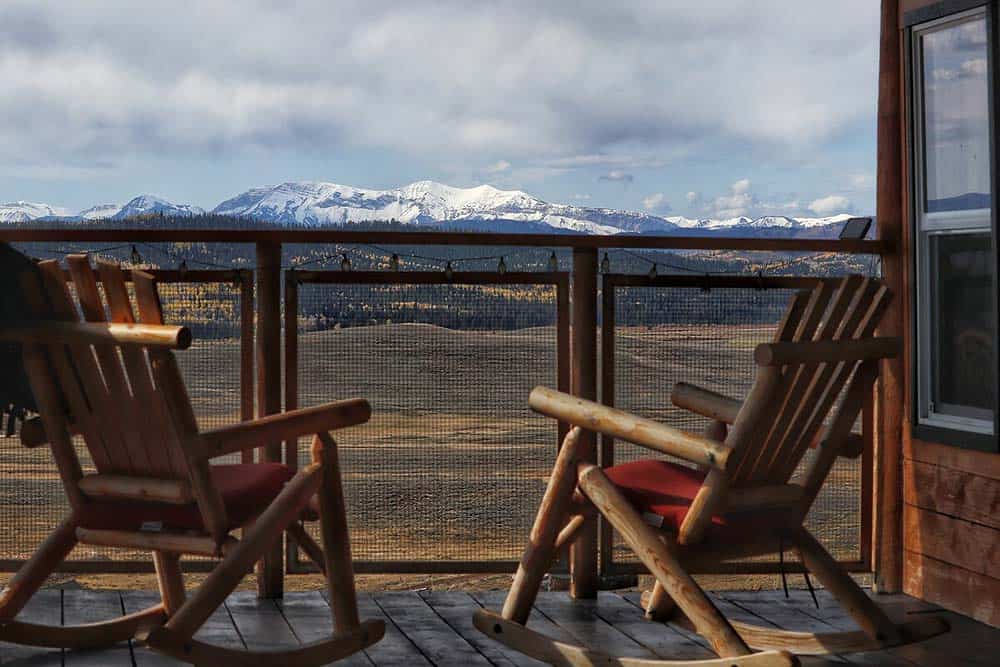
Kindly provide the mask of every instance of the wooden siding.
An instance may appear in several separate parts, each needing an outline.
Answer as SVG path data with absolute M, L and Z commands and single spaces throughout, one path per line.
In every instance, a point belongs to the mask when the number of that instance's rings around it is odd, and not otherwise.
M 1000 455 L 959 448 L 913 438 L 908 425 L 912 423 L 911 400 L 904 401 L 902 462 L 903 528 L 903 592 L 1000 627 L 1000 465 Z M 904 175 L 900 209 L 903 213 L 902 256 L 908 262 L 903 281 L 905 297 L 903 307 L 905 350 L 904 359 L 912 358 L 912 312 L 910 301 L 914 284 L 911 264 L 914 251 L 909 194 L 909 119 L 903 126 L 903 149 L 899 167 Z M 937 4 L 939 0 L 899 0 L 899 24 L 902 28 L 905 13 Z M 908 363 L 905 374 L 906 397 L 913 396 L 913 370 Z M 901 112 L 905 120 L 909 109 L 905 87 L 901 92 Z M 901 59 L 905 67 L 905 40 L 901 40 Z M 880 170 L 891 169 L 891 165 L 880 165 Z

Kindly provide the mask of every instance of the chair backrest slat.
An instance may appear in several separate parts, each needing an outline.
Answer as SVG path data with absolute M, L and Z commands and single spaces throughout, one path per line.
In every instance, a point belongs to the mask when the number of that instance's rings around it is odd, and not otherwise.
M 141 420 L 139 412 L 135 410 L 135 401 L 125 375 L 117 345 L 93 345 L 100 370 L 107 386 L 109 396 L 116 407 L 125 459 L 122 463 L 130 474 L 141 475 L 150 471 L 151 467 L 138 424 Z M 71 255 L 67 259 L 71 275 L 84 319 L 89 322 L 106 322 L 107 316 L 96 278 L 87 255 Z
M 841 362 L 837 364 L 827 364 L 830 371 L 829 380 L 821 392 L 817 391 L 810 393 L 814 397 L 811 401 L 812 409 L 808 418 L 800 428 L 790 454 L 783 467 L 778 468 L 775 478 L 779 481 L 785 481 L 795 472 L 795 466 L 789 463 L 799 460 L 818 435 L 828 414 L 832 411 L 838 398 L 858 370 L 861 364 L 849 362 Z M 860 307 L 847 324 L 846 331 L 851 333 L 843 338 L 865 339 L 874 336 L 877 327 L 891 300 L 891 293 L 887 287 L 878 285 L 873 282 L 866 291 L 872 295 L 862 301 L 863 313 Z
M 806 450 L 814 440 L 853 376 L 860 361 L 794 364 L 777 369 L 778 377 L 767 376 L 767 391 L 752 390 L 755 406 L 744 405 L 727 441 L 735 450 L 727 477 L 731 488 L 786 483 L 794 473 Z M 849 276 L 836 283 L 824 281 L 805 298 L 801 292 L 796 295 L 778 329 L 774 340 L 784 342 L 855 340 L 872 337 L 889 301 L 890 292 L 877 281 L 859 276 Z M 765 377 L 758 375 L 758 385 Z
M 107 473 L 128 473 L 128 467 L 123 445 L 108 391 L 99 372 L 91 345 L 53 344 L 45 346 L 72 416 L 73 423 L 83 436 L 97 471 Z M 44 290 L 49 306 L 48 317 L 63 321 L 78 321 L 79 317 L 66 287 L 63 272 L 56 261 L 46 261 L 39 264 Z
M 766 463 L 768 451 L 766 444 L 787 426 L 784 416 L 789 409 L 789 401 L 794 402 L 796 397 L 793 391 L 798 375 L 798 369 L 794 369 L 789 373 L 782 369 L 781 379 L 774 388 L 766 407 L 757 414 L 756 422 L 747 441 L 740 442 L 738 446 L 746 452 L 740 459 L 740 466 L 734 470 L 730 478 L 731 483 L 737 483 L 753 478 L 754 472 Z M 808 301 L 790 340 L 794 341 L 812 338 L 817 328 L 821 323 L 836 289 L 828 281 L 822 281 L 810 293 Z M 778 340 L 789 340 L 781 337 L 788 335 L 790 328 L 781 327 L 777 333 Z
M 124 346 L 120 348 L 132 393 L 138 404 L 144 407 L 134 425 L 140 435 L 148 467 L 144 472 L 153 477 L 164 477 L 183 478 L 186 473 L 186 465 L 174 426 L 166 409 L 165 400 L 153 383 L 151 371 L 145 350 L 132 346 Z M 136 319 L 126 284 L 124 273 L 118 265 L 105 260 L 98 260 L 98 271 L 112 321 L 123 323 L 135 323 Z
M 797 418 L 811 407 L 809 389 L 817 384 L 821 384 L 825 365 L 812 363 L 787 368 L 784 375 L 789 381 L 784 404 L 754 469 L 747 472 L 745 481 L 763 484 L 773 483 L 773 470 L 782 466 L 778 463 L 787 453 L 788 442 L 795 440 L 801 426 Z M 796 341 L 833 340 L 840 329 L 846 315 L 850 313 L 866 283 L 860 276 L 849 276 L 841 282 L 827 312 L 819 314 L 819 319 L 812 330 L 799 332 Z

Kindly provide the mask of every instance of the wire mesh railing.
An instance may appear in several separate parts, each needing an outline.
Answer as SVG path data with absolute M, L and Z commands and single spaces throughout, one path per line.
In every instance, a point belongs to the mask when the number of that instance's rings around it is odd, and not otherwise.
M 537 383 L 568 389 L 568 276 L 564 273 L 400 272 L 289 272 L 285 276 L 286 407 L 305 407 L 349 396 L 363 396 L 374 406 L 371 422 L 338 435 L 356 570 L 362 572 L 510 571 L 515 567 L 557 449 L 560 434 L 552 422 L 529 411 L 524 398 Z M 309 441 L 302 440 L 288 445 L 285 460 L 296 463 L 309 459 Z M 288 551 L 292 571 L 305 569 L 294 548 Z
M 284 245 L 284 375 L 282 379 L 286 410 L 353 396 L 366 397 L 374 406 L 373 422 L 340 435 L 353 546 L 359 572 L 501 572 L 516 567 L 559 442 L 556 425 L 528 411 L 527 395 L 537 383 L 569 390 L 569 273 L 569 251 L 563 248 L 421 247 L 376 243 L 304 244 Z M 860 258 L 839 264 L 826 254 L 789 264 L 737 260 L 733 253 L 610 252 L 609 269 L 629 272 L 604 275 L 601 393 L 605 401 L 684 429 L 700 431 L 704 424 L 671 408 L 668 391 L 680 379 L 739 397 L 752 381 L 752 346 L 769 338 L 791 291 L 829 272 L 864 270 L 868 263 Z M 115 244 L 31 243 L 27 250 L 37 258 L 84 251 L 155 270 L 168 320 L 192 327 L 196 344 L 178 356 L 201 427 L 210 428 L 255 415 L 255 281 L 259 279 L 251 244 L 141 242 Z M 58 478 L 46 448 L 24 449 L 15 438 L 0 438 L 0 568 L 15 569 L 67 510 Z M 841 561 L 863 564 L 867 529 L 861 504 L 872 489 L 860 478 L 866 461 L 838 462 L 810 524 Z M 138 554 L 81 548 L 72 567 L 100 571 L 148 570 Z M 613 540 L 601 548 L 605 574 L 636 570 Z M 760 267 L 794 271 L 799 277 L 731 276 L 726 271 L 761 271 Z M 308 442 L 287 445 L 284 459 L 292 464 L 308 459 Z M 639 455 L 621 443 L 609 454 L 605 443 L 603 464 Z M 292 547 L 286 564 L 291 572 L 307 569 Z M 774 563 L 736 563 L 737 567 L 760 570 Z

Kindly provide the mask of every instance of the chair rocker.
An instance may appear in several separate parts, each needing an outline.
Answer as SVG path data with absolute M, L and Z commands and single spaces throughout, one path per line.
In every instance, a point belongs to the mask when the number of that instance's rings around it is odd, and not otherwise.
M 327 432 L 368 421 L 371 409 L 365 400 L 355 399 L 265 417 L 210 431 L 200 431 L 172 349 L 186 349 L 192 341 L 188 329 L 163 324 L 159 296 L 151 275 L 136 270 L 131 273 L 139 321 L 132 307 L 123 270 L 113 264 L 100 261 L 96 273 L 85 255 L 72 255 L 67 258 L 79 305 L 72 300 L 66 275 L 55 260 L 39 263 L 39 276 L 25 274 L 22 284 L 36 319 L 0 332 L 0 339 L 20 342 L 42 429 L 30 421 L 20 432 L 26 447 L 49 444 L 72 510 L 0 592 L 0 641 L 73 649 L 103 647 L 134 638 L 159 651 L 191 664 L 242 665 L 321 665 L 355 653 L 378 641 L 385 631 L 382 620 L 359 620 L 336 444 Z M 333 636 L 295 649 L 259 652 L 235 650 L 205 643 L 193 637 L 268 549 L 287 532 L 314 559 L 325 574 L 334 623 Z M 162 603 L 115 620 L 74 627 L 49 627 L 18 621 L 17 614 L 77 543 L 151 551 Z M 282 463 L 211 464 L 211 459 L 313 434 L 313 461 L 297 472 Z M 179 560 L 185 554 L 221 558 L 199 589 L 186 596 Z M 84 475 L 72 441 L 73 434 L 82 435 L 97 472 Z M 319 518 L 322 548 L 304 531 L 298 521 Z M 230 534 L 242 527 L 241 540 Z
M 778 328 L 774 342 L 756 347 L 756 381 L 744 403 L 691 385 L 677 384 L 671 396 L 675 405 L 714 420 L 704 436 L 679 431 L 659 423 L 543 387 L 533 390 L 528 401 L 533 410 L 573 425 L 561 447 L 525 551 L 501 612 L 479 610 L 474 621 L 479 630 L 530 656 L 557 665 L 615 664 L 630 667 L 661 665 L 773 666 L 799 664 L 795 654 L 845 653 L 876 650 L 930 638 L 948 630 L 947 622 L 933 616 L 895 625 L 802 525 L 836 458 L 860 456 L 862 439 L 851 431 L 878 376 L 878 361 L 898 354 L 898 339 L 874 337 L 891 295 L 878 281 L 851 276 L 837 282 L 827 281 L 794 297 Z M 684 623 L 706 639 L 720 658 L 704 661 L 672 661 L 612 657 L 584 647 L 560 643 L 525 627 L 543 577 L 555 555 L 596 510 L 614 527 L 656 580 L 653 592 L 642 596 L 648 620 Z M 858 623 L 859 631 L 821 634 L 788 631 L 727 621 L 690 574 L 697 568 L 708 569 L 720 560 L 779 552 L 783 544 L 794 547 L 804 564 Z M 583 429 L 616 437 L 698 467 L 649 458 L 603 469 L 583 459 Z M 809 447 L 818 448 L 802 475 L 791 478 Z

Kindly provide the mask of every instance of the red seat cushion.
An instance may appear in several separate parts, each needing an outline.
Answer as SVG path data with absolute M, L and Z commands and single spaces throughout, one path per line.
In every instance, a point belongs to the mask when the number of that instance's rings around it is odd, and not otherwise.
M 603 470 L 608 477 L 639 512 L 663 518 L 662 527 L 677 533 L 695 496 L 701 487 L 707 473 L 663 460 L 645 459 L 614 466 Z M 713 517 L 711 527 L 706 536 L 710 539 L 724 538 L 739 539 L 759 535 L 762 531 L 775 530 L 791 516 L 788 510 L 756 510 Z
M 219 491 L 225 506 L 230 529 L 242 526 L 261 512 L 274 500 L 295 473 L 291 467 L 280 463 L 258 463 L 254 464 L 211 465 L 211 475 L 215 486 Z M 160 522 L 165 529 L 204 530 L 201 514 L 196 504 L 176 505 L 163 503 L 116 500 L 102 500 L 87 503 L 82 507 L 79 516 L 80 525 L 84 528 L 114 530 L 139 530 L 144 523 Z

